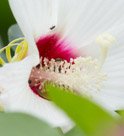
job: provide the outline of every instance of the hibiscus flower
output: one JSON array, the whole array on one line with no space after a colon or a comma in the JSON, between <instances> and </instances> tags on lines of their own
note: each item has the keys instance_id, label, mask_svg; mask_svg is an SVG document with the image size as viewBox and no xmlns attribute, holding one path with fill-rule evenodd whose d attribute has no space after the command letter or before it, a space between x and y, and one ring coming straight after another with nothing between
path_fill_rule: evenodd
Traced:
<instances>
[{"instance_id":1,"label":"hibiscus flower","mask_svg":"<svg viewBox=\"0 0 124 136\"><path fill-rule=\"evenodd\" d=\"M115 110L124 107L124 95L123 90L124 86L123 82L124 76L123 65L124 59L123 51L124 49L123 45L124 41L123 39L124 33L124 16L123 14L124 10L123 6L124 2L122 0L114 1L110 0L106 1L100 0L75 0L13 0L9 0L12 11L26 39L23 39L25 44L24 49L26 48L25 52L18 53L22 55L19 60L17 55L12 59L13 63L5 64L0 70L0 101L5 111L17 111L26 112L35 115L48 122L55 127L60 126L68 126L70 122L66 115L51 102L48 97L45 88L45 84L49 82L65 88L69 88L69 90L80 95L91 95L93 100L111 110ZM112 43L116 40L116 43ZM109 53L107 52L109 47ZM104 82L105 88L103 85Z\"/></svg>"}]
</instances>

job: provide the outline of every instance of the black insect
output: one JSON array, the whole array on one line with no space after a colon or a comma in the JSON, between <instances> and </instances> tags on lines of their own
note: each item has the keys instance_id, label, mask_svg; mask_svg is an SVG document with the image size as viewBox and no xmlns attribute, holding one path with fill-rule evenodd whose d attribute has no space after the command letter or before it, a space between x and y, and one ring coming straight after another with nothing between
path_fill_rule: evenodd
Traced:
<instances>
[{"instance_id":1,"label":"black insect","mask_svg":"<svg viewBox=\"0 0 124 136\"><path fill-rule=\"evenodd\" d=\"M49 29L52 30L56 27L54 26L53 26Z\"/></svg>"}]
</instances>

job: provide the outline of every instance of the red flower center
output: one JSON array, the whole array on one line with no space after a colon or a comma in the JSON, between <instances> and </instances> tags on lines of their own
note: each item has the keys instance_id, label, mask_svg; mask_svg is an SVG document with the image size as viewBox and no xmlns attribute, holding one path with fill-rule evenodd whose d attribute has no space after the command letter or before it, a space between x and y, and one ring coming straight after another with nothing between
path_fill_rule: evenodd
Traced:
<instances>
[{"instance_id":1,"label":"red flower center","mask_svg":"<svg viewBox=\"0 0 124 136\"><path fill-rule=\"evenodd\" d=\"M71 47L70 43L67 43L66 40L61 40L60 36L55 34L51 35L50 35L42 37L36 42L38 50L39 50L40 57L50 59L48 60L60 58L63 60L67 60L68 62L70 59L71 58L75 58L79 56L76 54L76 50L75 49Z\"/></svg>"},{"instance_id":2,"label":"red flower center","mask_svg":"<svg viewBox=\"0 0 124 136\"><path fill-rule=\"evenodd\" d=\"M52 35L43 36L36 42L38 50L39 50L40 57L42 57L42 61L40 64L33 68L31 73L30 76L29 80L29 84L34 93L38 95L43 98L47 99L47 95L46 93L41 86L42 83L43 85L46 81L44 77L42 76L49 76L45 71L44 72L42 68L44 65L44 61L43 61L46 57L50 62L51 59L58 60L56 59L70 61L70 58L76 59L75 58L79 56L76 54L76 50L75 49L71 47L70 43L69 43L65 40L61 40L60 36L56 34L52 34Z\"/></svg>"}]
</instances>

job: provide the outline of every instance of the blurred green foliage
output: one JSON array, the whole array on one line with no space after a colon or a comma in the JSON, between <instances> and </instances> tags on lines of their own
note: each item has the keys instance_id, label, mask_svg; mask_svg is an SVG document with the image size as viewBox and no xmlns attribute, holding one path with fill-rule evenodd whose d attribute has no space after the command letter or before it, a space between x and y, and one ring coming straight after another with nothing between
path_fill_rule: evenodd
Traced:
<instances>
[{"instance_id":1,"label":"blurred green foliage","mask_svg":"<svg viewBox=\"0 0 124 136\"><path fill-rule=\"evenodd\" d=\"M80 128L76 126L77 127L72 128L72 130L71 130L64 135L66 136L87 136L85 135L84 135Z\"/></svg>"},{"instance_id":2,"label":"blurred green foliage","mask_svg":"<svg viewBox=\"0 0 124 136\"><path fill-rule=\"evenodd\" d=\"M88 136L108 136L109 130L108 128L113 127L115 127L116 121L112 115L111 115L100 107L91 101L87 98L79 96L70 92L69 90L60 88L59 87L55 87L49 84L45 86L47 90L51 100L58 106L65 111L68 116L81 128L82 132L83 132ZM103 133L104 131L105 133L105 134Z\"/></svg>"},{"instance_id":3,"label":"blurred green foliage","mask_svg":"<svg viewBox=\"0 0 124 136\"><path fill-rule=\"evenodd\" d=\"M0 34L3 41L3 43L5 46L8 42L8 38L7 33L9 27L16 22L12 14L11 10L9 6L8 0L0 0Z\"/></svg>"},{"instance_id":4,"label":"blurred green foliage","mask_svg":"<svg viewBox=\"0 0 124 136\"><path fill-rule=\"evenodd\" d=\"M10 43L12 41L19 38L24 37L24 36L21 30L18 25L19 24L15 24L11 26L10 26L8 30L8 39Z\"/></svg>"},{"instance_id":5,"label":"blurred green foliage","mask_svg":"<svg viewBox=\"0 0 124 136\"><path fill-rule=\"evenodd\" d=\"M122 121L123 120L124 122L124 110L117 110L116 113L118 113L120 116Z\"/></svg>"},{"instance_id":6,"label":"blurred green foliage","mask_svg":"<svg viewBox=\"0 0 124 136\"><path fill-rule=\"evenodd\" d=\"M0 113L0 136L62 136L62 134L56 129L54 129L44 122L32 116L20 113Z\"/></svg>"}]
</instances>

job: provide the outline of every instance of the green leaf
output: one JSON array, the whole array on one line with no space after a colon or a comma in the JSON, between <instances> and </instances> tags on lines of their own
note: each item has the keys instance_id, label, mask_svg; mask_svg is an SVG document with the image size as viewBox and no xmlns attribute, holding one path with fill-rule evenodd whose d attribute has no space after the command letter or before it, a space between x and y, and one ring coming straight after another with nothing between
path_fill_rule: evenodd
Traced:
<instances>
[{"instance_id":1,"label":"green leaf","mask_svg":"<svg viewBox=\"0 0 124 136\"><path fill-rule=\"evenodd\" d=\"M79 129L81 128L75 127L74 128L65 134L65 136L87 136L85 135L84 135L82 131Z\"/></svg>"},{"instance_id":2,"label":"green leaf","mask_svg":"<svg viewBox=\"0 0 124 136\"><path fill-rule=\"evenodd\" d=\"M42 121L32 116L26 114L18 113L0 113L0 136L61 136L61 135L57 130L52 128L48 125Z\"/></svg>"},{"instance_id":3,"label":"green leaf","mask_svg":"<svg viewBox=\"0 0 124 136\"><path fill-rule=\"evenodd\" d=\"M117 110L116 113L118 113L124 121L124 110Z\"/></svg>"},{"instance_id":4,"label":"green leaf","mask_svg":"<svg viewBox=\"0 0 124 136\"><path fill-rule=\"evenodd\" d=\"M105 135L107 134L102 134L102 131L106 133L107 133L107 127L109 130L109 125L111 126L112 124L116 122L114 118L109 114L101 108L86 98L85 97L81 97L77 95L72 93L67 90L52 86L53 85L46 85L47 90L50 97L52 101L56 103L57 107L58 106L65 111L70 118L81 128L83 132L89 136L100 136Z\"/></svg>"},{"instance_id":5,"label":"green leaf","mask_svg":"<svg viewBox=\"0 0 124 136\"><path fill-rule=\"evenodd\" d=\"M15 24L11 26L8 30L8 36L9 42L10 42L21 37L25 37L24 36L21 30L17 24Z\"/></svg>"}]
</instances>

